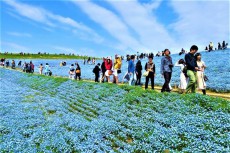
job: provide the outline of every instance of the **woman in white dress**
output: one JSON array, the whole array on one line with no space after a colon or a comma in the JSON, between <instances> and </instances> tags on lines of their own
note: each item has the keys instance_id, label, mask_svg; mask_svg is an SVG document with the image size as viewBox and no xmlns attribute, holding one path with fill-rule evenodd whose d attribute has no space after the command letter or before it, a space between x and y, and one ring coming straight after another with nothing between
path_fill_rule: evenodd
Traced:
<instances>
[{"instance_id":1,"label":"woman in white dress","mask_svg":"<svg viewBox=\"0 0 230 153\"><path fill-rule=\"evenodd\" d=\"M187 78L183 72L183 70L185 66L185 61L182 59L181 59L175 63L175 66L180 67L180 83L178 87L181 91L181 93L184 93L186 90L187 85L188 81L188 76Z\"/></svg>"},{"instance_id":2,"label":"woman in white dress","mask_svg":"<svg viewBox=\"0 0 230 153\"><path fill-rule=\"evenodd\" d=\"M196 57L197 65L199 69L199 71L197 71L197 86L199 90L202 90L203 94L206 95L206 84L204 78L204 71L206 67L205 63L201 60L201 55L202 54L198 53L194 56Z\"/></svg>"}]
</instances>

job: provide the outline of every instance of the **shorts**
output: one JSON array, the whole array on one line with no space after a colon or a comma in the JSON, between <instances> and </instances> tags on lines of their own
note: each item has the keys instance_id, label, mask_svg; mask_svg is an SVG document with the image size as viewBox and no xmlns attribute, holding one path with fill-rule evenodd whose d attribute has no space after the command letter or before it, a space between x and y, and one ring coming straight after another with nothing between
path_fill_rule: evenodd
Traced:
<instances>
[{"instance_id":1,"label":"shorts","mask_svg":"<svg viewBox=\"0 0 230 153\"><path fill-rule=\"evenodd\" d=\"M118 72L116 71L119 71L115 69L114 71L113 69L113 75L117 77L118 76Z\"/></svg>"},{"instance_id":2,"label":"shorts","mask_svg":"<svg viewBox=\"0 0 230 153\"><path fill-rule=\"evenodd\" d=\"M109 71L113 71L111 70L106 70L105 74L106 76L110 76L109 73ZM112 74L111 73L111 75L112 75Z\"/></svg>"}]
</instances>

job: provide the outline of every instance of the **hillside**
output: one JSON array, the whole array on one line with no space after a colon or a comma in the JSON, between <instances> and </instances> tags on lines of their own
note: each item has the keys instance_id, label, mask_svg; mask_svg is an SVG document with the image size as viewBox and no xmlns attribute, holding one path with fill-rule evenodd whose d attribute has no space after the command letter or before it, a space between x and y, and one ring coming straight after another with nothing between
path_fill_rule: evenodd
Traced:
<instances>
[{"instance_id":1,"label":"hillside","mask_svg":"<svg viewBox=\"0 0 230 153\"><path fill-rule=\"evenodd\" d=\"M182 95L171 93L160 93L150 90L146 91L141 88L125 86L119 86L111 84L100 84L74 81L64 78L58 78L34 75L22 73L5 69L0 69L1 88L0 117L0 136L1 151L6 152L45 152L49 151L56 152L106 152L110 151L119 152L151 152L156 151L160 152L168 150L172 152L180 151L183 152L197 152L201 151L212 152L229 152L229 129L230 107L230 102L219 98L213 98L198 94Z\"/></svg>"}]
</instances>

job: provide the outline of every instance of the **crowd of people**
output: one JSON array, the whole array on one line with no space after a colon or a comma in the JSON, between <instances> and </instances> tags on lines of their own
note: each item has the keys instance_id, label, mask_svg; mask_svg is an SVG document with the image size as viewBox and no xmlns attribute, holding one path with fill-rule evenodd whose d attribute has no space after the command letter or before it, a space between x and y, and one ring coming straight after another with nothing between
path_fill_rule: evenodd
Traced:
<instances>
[{"instance_id":1,"label":"crowd of people","mask_svg":"<svg viewBox=\"0 0 230 153\"><path fill-rule=\"evenodd\" d=\"M215 50L222 50L227 49L228 45L229 44L224 42L226 41L223 41L222 44L222 46L220 42L218 42L218 46L217 44L218 48L215 47L214 49L214 45L213 42L210 42L208 46L206 46L205 50L209 52Z\"/></svg>"},{"instance_id":2,"label":"crowd of people","mask_svg":"<svg viewBox=\"0 0 230 153\"><path fill-rule=\"evenodd\" d=\"M121 72L121 68L124 57L120 55L115 55L115 59L112 59L112 57L103 58L102 63L97 63L92 71L95 76L95 82L99 82L103 83L106 82L118 84L120 82L124 83L125 78L130 86L135 85L142 85L141 80L142 76L145 77L145 89L148 89L149 81L151 81L151 89L154 90L154 82L156 75L156 67L153 59L154 57L153 53L147 54L142 54L136 55L128 55L126 60L127 66L127 71L123 77L122 81L118 79ZM197 88L202 90L203 94L206 94L206 82L207 78L204 73L206 67L205 63L201 59L201 54L196 52L198 51L198 47L194 45L190 47L190 52L186 54L184 59L181 59L174 64L173 64L169 49L165 49L162 54L163 55L161 60L160 71L161 75L164 79L164 83L162 87L161 92L171 92L172 88L170 84L171 79L174 66L176 67L180 67L180 83L179 85L180 93L186 93L190 92L195 93ZM70 79L76 79L81 80L81 68L78 62L71 64L68 74ZM29 63L24 62L22 65L22 61L19 61L18 66L22 68L23 72L30 73L34 73L34 65L31 60ZM39 66L39 74L43 74L43 69L45 75L50 76L52 75L49 64L47 62L44 67L41 63ZM8 67L10 66L9 60L1 59L0 65ZM143 69L141 59L146 58L147 56L148 60L145 64L144 69L144 73L142 74ZM15 62L13 59L11 63L11 68L15 69ZM66 62L61 61L60 66L65 66ZM89 57L87 63L90 63L91 59ZM92 61L97 62L94 58ZM137 61L135 64L135 59ZM85 64L85 62L82 63Z\"/></svg>"}]
</instances>

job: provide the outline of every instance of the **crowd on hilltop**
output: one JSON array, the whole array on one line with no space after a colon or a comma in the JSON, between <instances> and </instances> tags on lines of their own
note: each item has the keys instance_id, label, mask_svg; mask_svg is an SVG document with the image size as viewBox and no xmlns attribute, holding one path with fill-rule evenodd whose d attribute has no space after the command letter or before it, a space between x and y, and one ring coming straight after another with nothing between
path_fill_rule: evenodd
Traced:
<instances>
[{"instance_id":1,"label":"crowd on hilltop","mask_svg":"<svg viewBox=\"0 0 230 153\"><path fill-rule=\"evenodd\" d=\"M220 42L219 41L217 46L218 48L215 47L214 49L214 45L213 42L210 42L208 46L206 46L205 50L209 52L215 50L222 50L227 49L228 46L228 42L227 44L224 40L222 43L222 46Z\"/></svg>"},{"instance_id":2,"label":"crowd on hilltop","mask_svg":"<svg viewBox=\"0 0 230 153\"><path fill-rule=\"evenodd\" d=\"M103 58L102 63L96 63L96 58L88 58L87 62L84 58L83 64L95 64L95 66L92 70L92 72L95 76L95 82L99 82L103 83L106 82L118 84L120 82L124 83L124 80L127 80L130 86L135 85L142 85L141 80L142 76L145 77L145 89L147 89L150 81L151 81L151 89L155 90L154 89L154 82L156 75L156 66L154 62L154 54L152 53L147 54L145 53L138 54L134 55L127 55L124 61L124 56L119 55L115 55L114 59L111 57ZM198 47L194 45L190 48L190 53L184 53L186 56L175 63L172 62L172 58L170 55L170 49L165 49L161 54L162 58L161 60L160 71L161 75L164 79L164 83L162 87L161 92L169 92L173 89L170 85L171 78L173 74L173 67L180 67L180 79L179 88L182 93L186 93L190 92L195 93L197 88L202 90L204 95L206 92L206 84L207 78L204 72L206 67L205 63L201 59L201 54L196 52L198 51ZM81 80L81 69L80 64L76 62L70 66L68 73L70 79L76 79ZM29 73L34 73L34 65L32 61L28 63L19 61L18 65L24 72ZM39 66L39 74L44 74L48 76L52 76L52 72L48 63L44 67L41 63ZM10 66L9 60L1 59L0 65L8 67ZM125 61L127 63L127 70L121 70L121 66ZM142 67L142 62L144 58L148 58L148 61ZM122 77L123 79L119 81L119 76L121 75L121 71L126 71ZM15 69L15 62L13 59L11 63L11 68ZM60 66L65 66L67 62L63 61L60 64ZM142 73L143 69L145 71Z\"/></svg>"}]
</instances>

